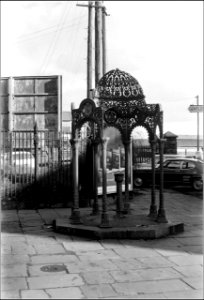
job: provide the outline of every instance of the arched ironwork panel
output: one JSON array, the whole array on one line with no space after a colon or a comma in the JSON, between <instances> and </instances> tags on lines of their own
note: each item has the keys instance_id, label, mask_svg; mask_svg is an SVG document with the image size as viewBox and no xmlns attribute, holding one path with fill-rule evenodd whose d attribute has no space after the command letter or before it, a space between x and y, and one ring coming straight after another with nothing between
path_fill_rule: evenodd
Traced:
<instances>
[{"instance_id":1,"label":"arched ironwork panel","mask_svg":"<svg viewBox=\"0 0 204 300\"><path fill-rule=\"evenodd\" d=\"M79 109L73 109L72 112L72 137L78 137L80 131L82 126L87 122L90 122L94 124L93 129L93 138L96 139L100 139L101 137L102 128L103 124L103 113L102 108L96 106L93 100L89 99L84 99L81 103Z\"/></svg>"}]
</instances>

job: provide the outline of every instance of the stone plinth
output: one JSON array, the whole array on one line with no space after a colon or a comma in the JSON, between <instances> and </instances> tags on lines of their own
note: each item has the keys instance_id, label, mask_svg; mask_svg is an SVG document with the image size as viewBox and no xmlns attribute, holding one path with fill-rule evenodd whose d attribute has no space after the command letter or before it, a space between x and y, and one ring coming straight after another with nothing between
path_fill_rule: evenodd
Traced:
<instances>
[{"instance_id":1,"label":"stone plinth","mask_svg":"<svg viewBox=\"0 0 204 300\"><path fill-rule=\"evenodd\" d=\"M115 211L109 212L110 222L111 228L99 228L101 220L100 215L91 215L91 210L81 209L81 218L82 224L71 224L69 218L63 218L54 220L54 230L58 232L67 234L72 235L95 238L98 239L154 239L164 237L173 234L179 233L184 231L184 224L171 222L165 223L158 223L145 215L140 215L132 214L124 215L123 218L118 218Z\"/></svg>"}]
</instances>

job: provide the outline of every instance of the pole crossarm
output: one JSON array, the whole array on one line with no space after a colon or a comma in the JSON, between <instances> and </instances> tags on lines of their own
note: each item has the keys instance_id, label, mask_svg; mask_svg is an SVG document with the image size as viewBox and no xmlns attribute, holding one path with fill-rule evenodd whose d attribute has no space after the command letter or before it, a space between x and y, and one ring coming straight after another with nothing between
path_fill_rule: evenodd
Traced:
<instances>
[{"instance_id":1,"label":"pole crossarm","mask_svg":"<svg viewBox=\"0 0 204 300\"><path fill-rule=\"evenodd\" d=\"M96 5L89 3L91 4L76 4L76 6L83 7L89 7L90 6L96 8L100 8L105 9L103 8L107 9L106 8L104 5L100 5L96 6ZM105 13L108 17L109 16L111 15L107 14L106 10Z\"/></svg>"}]
</instances>

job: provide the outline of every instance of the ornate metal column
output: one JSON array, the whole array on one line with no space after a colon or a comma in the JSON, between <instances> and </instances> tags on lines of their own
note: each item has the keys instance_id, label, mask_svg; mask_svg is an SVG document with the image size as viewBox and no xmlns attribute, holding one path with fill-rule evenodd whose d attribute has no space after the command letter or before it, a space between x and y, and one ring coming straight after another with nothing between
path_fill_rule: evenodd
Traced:
<instances>
[{"instance_id":1,"label":"ornate metal column","mask_svg":"<svg viewBox=\"0 0 204 300\"><path fill-rule=\"evenodd\" d=\"M129 213L130 209L129 198L129 159L130 143L130 139L123 141L125 150L125 191L124 208L124 212L125 214Z\"/></svg>"},{"instance_id":2,"label":"ornate metal column","mask_svg":"<svg viewBox=\"0 0 204 300\"><path fill-rule=\"evenodd\" d=\"M123 207L122 194L122 183L124 175L123 173L116 173L115 175L115 179L117 187L117 199L116 216L119 218L124 217L122 210L123 209L122 205Z\"/></svg>"},{"instance_id":3,"label":"ornate metal column","mask_svg":"<svg viewBox=\"0 0 204 300\"><path fill-rule=\"evenodd\" d=\"M78 171L78 150L79 142L77 138L73 139L71 139L70 142L72 146L72 156L73 154L72 161L72 165L73 187L73 202L72 213L70 219L72 224L78 224L82 223L80 217L79 204L79 200L78 181L79 176Z\"/></svg>"},{"instance_id":4,"label":"ornate metal column","mask_svg":"<svg viewBox=\"0 0 204 300\"><path fill-rule=\"evenodd\" d=\"M94 153L94 198L93 209L92 214L95 215L99 213L98 196L98 150L99 142L96 140L93 141Z\"/></svg>"},{"instance_id":5,"label":"ornate metal column","mask_svg":"<svg viewBox=\"0 0 204 300\"><path fill-rule=\"evenodd\" d=\"M102 208L101 223L99 226L104 228L111 227L109 220L109 216L107 212L107 181L106 164L106 153L107 143L109 139L110 138L103 138L101 139L102 145L102 170L103 178L102 183L103 181L102 194L103 192L102 201Z\"/></svg>"},{"instance_id":6,"label":"ornate metal column","mask_svg":"<svg viewBox=\"0 0 204 300\"><path fill-rule=\"evenodd\" d=\"M164 205L163 188L164 183L163 178L163 153L164 145L163 132L161 132L160 137L160 191L159 204L159 208L157 217L156 221L160 223L168 223L165 212Z\"/></svg>"},{"instance_id":7,"label":"ornate metal column","mask_svg":"<svg viewBox=\"0 0 204 300\"><path fill-rule=\"evenodd\" d=\"M150 211L148 216L154 219L157 217L157 208L156 204L155 187L155 159L156 145L156 141L155 139L150 141L151 145L152 157L151 156L152 164L151 162L152 170L152 183L151 196L151 200Z\"/></svg>"}]
</instances>

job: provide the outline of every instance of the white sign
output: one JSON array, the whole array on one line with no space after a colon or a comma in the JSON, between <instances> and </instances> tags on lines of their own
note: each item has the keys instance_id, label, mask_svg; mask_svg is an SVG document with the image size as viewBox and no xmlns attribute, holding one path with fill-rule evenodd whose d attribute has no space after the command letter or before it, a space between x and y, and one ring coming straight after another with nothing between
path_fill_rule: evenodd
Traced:
<instances>
[{"instance_id":1,"label":"white sign","mask_svg":"<svg viewBox=\"0 0 204 300\"><path fill-rule=\"evenodd\" d=\"M190 105L188 109L190 112L194 112L198 113L199 112L203 112L203 105Z\"/></svg>"}]
</instances>

